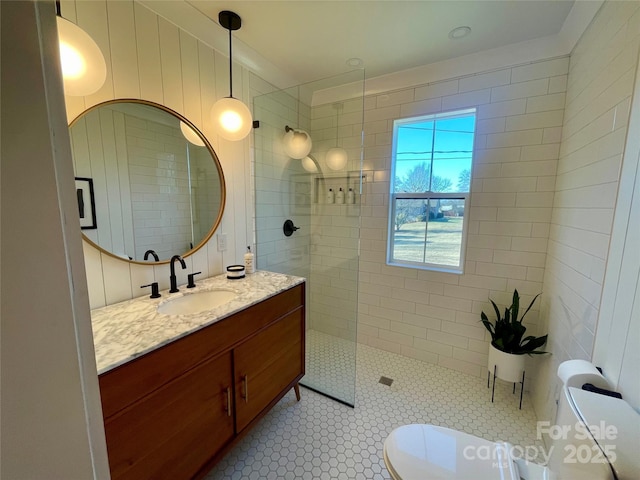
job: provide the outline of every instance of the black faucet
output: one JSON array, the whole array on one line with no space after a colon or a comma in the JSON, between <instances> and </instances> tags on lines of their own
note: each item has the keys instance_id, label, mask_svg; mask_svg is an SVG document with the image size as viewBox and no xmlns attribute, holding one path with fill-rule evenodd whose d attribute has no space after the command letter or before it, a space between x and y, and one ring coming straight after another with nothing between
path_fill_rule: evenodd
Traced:
<instances>
[{"instance_id":1,"label":"black faucet","mask_svg":"<svg viewBox=\"0 0 640 480\"><path fill-rule=\"evenodd\" d=\"M200 274L203 272L196 272L187 275L188 281L187 288L195 288L196 286L194 279L195 276Z\"/></svg>"},{"instance_id":2,"label":"black faucet","mask_svg":"<svg viewBox=\"0 0 640 480\"><path fill-rule=\"evenodd\" d=\"M146 285L141 286L141 288L151 287L152 288L152 292L150 296L152 299L161 297L161 295L159 292L159 286L158 282L153 282L153 283Z\"/></svg>"},{"instance_id":3,"label":"black faucet","mask_svg":"<svg viewBox=\"0 0 640 480\"><path fill-rule=\"evenodd\" d=\"M175 265L174 263L176 260L180 262L182 269L186 269L186 265L183 259L178 255L174 255L170 261L170 288L169 293L174 293L180 291L177 287L177 281L175 273Z\"/></svg>"},{"instance_id":4,"label":"black faucet","mask_svg":"<svg viewBox=\"0 0 640 480\"><path fill-rule=\"evenodd\" d=\"M159 257L154 250L150 249L144 253L144 259L145 261L148 260L149 255L152 255L155 261L157 262L159 261Z\"/></svg>"}]
</instances>

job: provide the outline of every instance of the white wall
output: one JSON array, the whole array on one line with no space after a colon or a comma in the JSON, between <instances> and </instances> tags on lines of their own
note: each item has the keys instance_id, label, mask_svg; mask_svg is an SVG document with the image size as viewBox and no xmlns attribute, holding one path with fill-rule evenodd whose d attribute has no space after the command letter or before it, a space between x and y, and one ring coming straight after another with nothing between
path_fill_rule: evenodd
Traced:
<instances>
[{"instance_id":1,"label":"white wall","mask_svg":"<svg viewBox=\"0 0 640 480\"><path fill-rule=\"evenodd\" d=\"M98 44L105 55L107 66L107 79L104 86L95 94L85 97L66 97L68 120L72 120L87 108L100 102L117 98L141 98L165 105L188 118L203 132L214 148L221 162L225 177L227 192L225 213L217 232L228 234L228 251L218 253L215 236L201 250L187 258L187 270L178 269L178 284L186 283L186 274L192 271L202 271L202 278L223 272L227 265L241 263L247 245L253 244L251 161L250 151L252 134L242 142L230 142L218 138L211 125L209 111L216 99L228 95L228 58L214 50L140 4L129 0L116 2L63 0L61 6L63 16L81 26ZM139 286L158 280L161 289L169 287L169 269L167 265L153 267L131 264L106 256L85 242L84 246L91 305L94 308L146 294ZM269 89L269 85L245 69L234 66L234 95L249 104L253 96Z\"/></svg>"},{"instance_id":2,"label":"white wall","mask_svg":"<svg viewBox=\"0 0 640 480\"><path fill-rule=\"evenodd\" d=\"M552 354L540 362L539 383L533 388L536 411L541 418L554 418L559 385L556 376L557 365L562 361L575 358L592 360L595 335L599 320L599 311L616 202L622 158L627 135L629 114L640 41L640 4L636 2L606 2L582 37L571 56L562 137L544 282L543 317L549 332L549 347ZM623 333L613 342L621 349L625 341Z\"/></svg>"},{"instance_id":3,"label":"white wall","mask_svg":"<svg viewBox=\"0 0 640 480\"><path fill-rule=\"evenodd\" d=\"M68 130L66 124L57 43L54 2L1 2L1 34L2 191L1 380L1 476L6 479L51 479L79 480L109 478L109 473L91 329L89 306L76 204Z\"/></svg>"},{"instance_id":4,"label":"white wall","mask_svg":"<svg viewBox=\"0 0 640 480\"><path fill-rule=\"evenodd\" d=\"M481 310L492 312L489 297L502 305L509 305L514 288L518 288L524 304L541 292L563 117L569 58L563 57L371 96L365 99L365 138L364 169L368 179L363 191L359 295L360 300L358 334L359 342L479 376L486 375L489 336L479 321ZM470 223L464 274L460 275L389 266L385 265L392 131L394 119L459 109L477 107L477 126L470 209L464 220ZM538 326L538 302L525 321L529 334L544 334Z\"/></svg>"}]
</instances>

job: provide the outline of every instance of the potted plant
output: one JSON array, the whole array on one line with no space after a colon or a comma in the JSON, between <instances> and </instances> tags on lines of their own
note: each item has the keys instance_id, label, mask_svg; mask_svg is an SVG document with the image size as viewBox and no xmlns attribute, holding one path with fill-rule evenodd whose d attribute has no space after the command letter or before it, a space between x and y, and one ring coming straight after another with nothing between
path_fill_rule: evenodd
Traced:
<instances>
[{"instance_id":1,"label":"potted plant","mask_svg":"<svg viewBox=\"0 0 640 480\"><path fill-rule=\"evenodd\" d=\"M532 336L525 337L526 328L522 323L524 318L540 295L535 296L522 316L518 318L520 306L520 296L515 288L511 306L505 308L503 317L498 307L494 301L490 299L496 314L495 322L490 321L484 311L481 314L481 321L489 332L492 338L489 353L488 371L501 379L515 383L521 381L524 369L525 355L547 353L538 349L547 341L547 335L538 337Z\"/></svg>"}]
</instances>

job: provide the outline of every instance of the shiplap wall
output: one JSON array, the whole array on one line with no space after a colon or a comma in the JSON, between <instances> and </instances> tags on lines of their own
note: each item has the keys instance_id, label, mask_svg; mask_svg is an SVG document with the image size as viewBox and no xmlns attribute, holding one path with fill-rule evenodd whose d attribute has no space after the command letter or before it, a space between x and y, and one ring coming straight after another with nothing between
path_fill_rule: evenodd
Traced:
<instances>
[{"instance_id":1,"label":"shiplap wall","mask_svg":"<svg viewBox=\"0 0 640 480\"><path fill-rule=\"evenodd\" d=\"M539 417L553 419L560 385L555 373L559 363L568 359L592 359L595 336L599 321L608 323L611 319L599 319L601 298L618 192L620 171L628 130L628 123L640 42L640 4L636 2L606 2L582 37L571 56L564 121L544 281L545 292L542 315L549 332L549 350L553 353L540 361L539 383L533 388L535 409ZM625 331L612 340L623 349ZM608 356L618 355L609 351Z\"/></svg>"},{"instance_id":2,"label":"shiplap wall","mask_svg":"<svg viewBox=\"0 0 640 480\"><path fill-rule=\"evenodd\" d=\"M70 137L73 155L74 171L76 176L93 179L96 218L101 220L97 222L97 228L84 230L84 235L90 240L119 255L124 255L126 251L133 257L135 249L135 242L133 228L125 228L132 225L132 215L131 192L128 175L129 164L126 149L125 121L123 113L104 110L94 115L88 115L78 120L70 130ZM127 174L126 181L120 181L120 173ZM107 157L112 168L107 169Z\"/></svg>"},{"instance_id":3,"label":"shiplap wall","mask_svg":"<svg viewBox=\"0 0 640 480\"><path fill-rule=\"evenodd\" d=\"M116 98L140 98L162 104L189 118L204 134L215 150L221 162L225 177L227 191L225 212L217 233L226 233L228 237L228 250L218 253L215 234L206 246L186 259L188 268L177 272L179 285L185 283L187 273L201 270L204 277L222 273L227 265L241 262L247 245L253 244L253 203L251 171L251 135L241 142L229 142L217 136L211 125L209 111L216 99L228 95L229 89L228 58L201 42L143 6L132 1L85 1L61 0L61 12L64 17L81 26L97 43L103 52L107 63L107 78L103 87L96 93L86 97L65 97L69 122L92 105ZM143 295L140 286L158 280L161 289L169 287L169 268L167 264L154 267L130 264L103 254L84 242L86 268L92 308ZM253 96L273 89L270 85L245 69L234 65L234 95L249 105Z\"/></svg>"}]
</instances>

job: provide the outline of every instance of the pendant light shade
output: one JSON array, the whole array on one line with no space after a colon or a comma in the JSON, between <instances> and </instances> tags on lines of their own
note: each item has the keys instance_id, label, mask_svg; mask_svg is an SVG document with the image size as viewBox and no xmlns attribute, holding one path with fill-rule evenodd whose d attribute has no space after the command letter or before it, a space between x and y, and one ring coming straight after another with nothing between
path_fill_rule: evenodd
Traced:
<instances>
[{"instance_id":1,"label":"pendant light shade","mask_svg":"<svg viewBox=\"0 0 640 480\"><path fill-rule=\"evenodd\" d=\"M219 135L228 140L235 141L245 138L249 133L252 127L252 118L251 113L246 105L238 99L231 97L225 97L217 101L213 106L211 112L211 117L214 125Z\"/></svg>"},{"instance_id":2,"label":"pendant light shade","mask_svg":"<svg viewBox=\"0 0 640 480\"><path fill-rule=\"evenodd\" d=\"M312 146L312 141L310 135L305 131L300 129L296 129L286 126L285 129L286 132L283 139L283 149L288 156L294 159L304 159L310 153Z\"/></svg>"},{"instance_id":3,"label":"pendant light shade","mask_svg":"<svg viewBox=\"0 0 640 480\"><path fill-rule=\"evenodd\" d=\"M325 159L328 167L333 170L341 170L345 167L347 163L348 157L346 150L340 147L335 147L328 150L326 154Z\"/></svg>"},{"instance_id":4,"label":"pendant light shade","mask_svg":"<svg viewBox=\"0 0 640 480\"><path fill-rule=\"evenodd\" d=\"M199 146L206 146L202 140L196 132L188 125L180 120L180 129L185 139L194 145Z\"/></svg>"},{"instance_id":5,"label":"pendant light shade","mask_svg":"<svg viewBox=\"0 0 640 480\"><path fill-rule=\"evenodd\" d=\"M230 92L229 96L218 100L213 106L211 112L211 118L215 128L219 135L228 140L235 141L240 140L246 137L252 128L252 117L249 108L241 101L233 97L232 40L231 31L240 29L242 24L241 18L235 13L230 11L221 11L219 14L219 21L220 25L229 31L229 78Z\"/></svg>"},{"instance_id":6,"label":"pendant light shade","mask_svg":"<svg viewBox=\"0 0 640 480\"><path fill-rule=\"evenodd\" d=\"M57 24L61 62L65 94L72 96L86 96L94 93L102 87L106 78L106 63L101 50L90 36L78 26L58 15Z\"/></svg>"}]
</instances>

